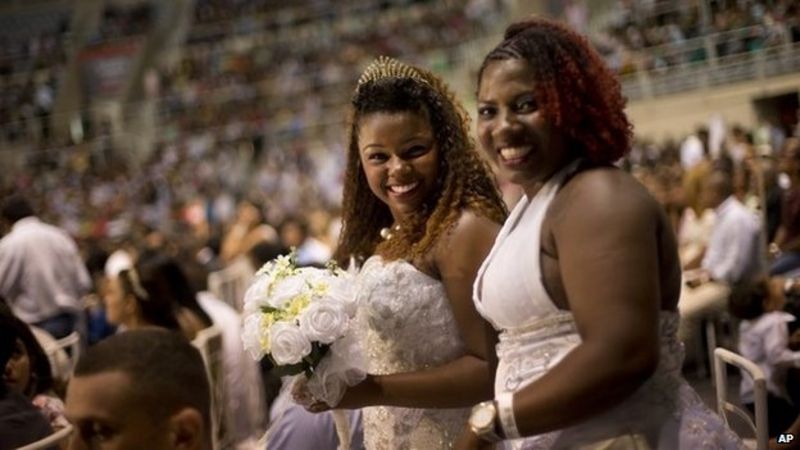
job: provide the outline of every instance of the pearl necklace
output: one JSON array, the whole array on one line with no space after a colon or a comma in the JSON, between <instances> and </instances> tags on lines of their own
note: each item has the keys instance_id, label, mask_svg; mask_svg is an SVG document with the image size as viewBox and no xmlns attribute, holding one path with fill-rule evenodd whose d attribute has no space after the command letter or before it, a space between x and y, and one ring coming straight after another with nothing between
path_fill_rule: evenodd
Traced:
<instances>
[{"instance_id":1,"label":"pearl necklace","mask_svg":"<svg viewBox=\"0 0 800 450\"><path fill-rule=\"evenodd\" d=\"M384 240L388 240L392 238L395 233L400 231L401 229L400 225L399 224L389 228L390 227L385 227L380 230L380 235Z\"/></svg>"}]
</instances>

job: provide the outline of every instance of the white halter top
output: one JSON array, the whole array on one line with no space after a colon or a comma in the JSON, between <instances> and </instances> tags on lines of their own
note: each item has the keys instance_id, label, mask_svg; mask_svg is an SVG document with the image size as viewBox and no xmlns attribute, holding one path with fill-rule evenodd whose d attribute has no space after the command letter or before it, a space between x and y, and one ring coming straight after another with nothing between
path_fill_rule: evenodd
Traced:
<instances>
[{"instance_id":1,"label":"white halter top","mask_svg":"<svg viewBox=\"0 0 800 450\"><path fill-rule=\"evenodd\" d=\"M542 187L532 199L525 196L517 203L498 235L491 251L480 267L473 288L473 298L478 312L498 330L512 330L522 328L539 319L568 311L559 311L552 301L542 282L540 266L540 241L541 227L546 213L557 192L565 178L576 170L581 160L575 160L553 175Z\"/></svg>"}]
</instances>

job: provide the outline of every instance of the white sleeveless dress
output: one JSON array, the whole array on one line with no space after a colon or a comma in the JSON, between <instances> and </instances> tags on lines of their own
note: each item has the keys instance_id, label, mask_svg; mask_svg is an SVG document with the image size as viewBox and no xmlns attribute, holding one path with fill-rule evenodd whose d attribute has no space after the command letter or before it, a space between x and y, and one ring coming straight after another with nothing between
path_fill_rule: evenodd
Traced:
<instances>
[{"instance_id":1,"label":"white sleeveless dress","mask_svg":"<svg viewBox=\"0 0 800 450\"><path fill-rule=\"evenodd\" d=\"M420 271L406 261L384 262L380 256L373 256L366 261L358 277L359 312L356 319L367 356L368 373L378 375L410 372L436 367L465 355L465 347L457 327L443 283ZM470 409L416 409L383 406L363 408L364 445L368 450L427 449L449 449L463 431Z\"/></svg>"},{"instance_id":2,"label":"white sleeveless dress","mask_svg":"<svg viewBox=\"0 0 800 450\"><path fill-rule=\"evenodd\" d=\"M474 301L478 310L500 333L497 351L499 361L495 383L495 394L518 391L544 374L581 342L571 312L557 309L543 286L540 269L540 232L545 213L566 176L575 170L577 162L566 167L552 177L532 199L522 197L501 230L489 255L479 270L474 287ZM710 410L682 377L683 346L676 337L679 321L678 313L662 311L659 319L660 359L656 371L635 393L614 408L574 426L557 431L505 442L507 449L548 449L577 448L610 439L630 436L628 449L645 439L650 448L667 450L686 449L743 449L740 439Z\"/></svg>"}]
</instances>

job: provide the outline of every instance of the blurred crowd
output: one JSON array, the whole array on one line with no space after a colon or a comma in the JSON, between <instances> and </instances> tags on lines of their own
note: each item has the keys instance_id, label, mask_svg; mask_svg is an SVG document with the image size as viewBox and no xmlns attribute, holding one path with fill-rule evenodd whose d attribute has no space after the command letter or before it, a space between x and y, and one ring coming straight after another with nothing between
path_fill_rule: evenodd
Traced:
<instances>
[{"instance_id":1,"label":"blurred crowd","mask_svg":"<svg viewBox=\"0 0 800 450\"><path fill-rule=\"evenodd\" d=\"M788 0L768 1L743 0L739 1L707 1L708 8L707 15L703 13L703 2L631 1L622 1L608 27L592 35L595 45L605 55L609 65L623 75L630 74L640 70L663 70L709 60L713 56L723 58L729 56L747 54L771 47L800 42L800 8L795 2Z\"/></svg>"},{"instance_id":2,"label":"blurred crowd","mask_svg":"<svg viewBox=\"0 0 800 450\"><path fill-rule=\"evenodd\" d=\"M70 29L69 24L70 18L68 10L57 10L53 11L33 12L0 18L0 130L0 141L14 142L22 140L32 140L47 139L49 135L48 116L51 114L58 82L68 60Z\"/></svg>"},{"instance_id":3,"label":"blurred crowd","mask_svg":"<svg viewBox=\"0 0 800 450\"><path fill-rule=\"evenodd\" d=\"M310 220L313 229L325 242L340 200L344 134L344 110L360 65L373 55L384 53L417 58L435 41L446 49L485 33L489 23L485 12L501 6L498 2L473 0L467 9L433 2L387 2L376 11L368 9L292 28L305 30L308 39L293 39L289 46L281 33L254 33L253 44L241 50L236 46L187 43L178 62L162 68L153 94L159 106L155 148L144 160L125 154L113 144L108 124L86 125L82 142L32 151L27 162L28 171L3 176L3 192L17 191L28 195L43 218L76 236L83 250L96 247L108 249L125 239L136 240L154 230L167 236L167 240L195 252L207 247L217 254L225 232L235 224L237 205L244 201L255 203L270 226L277 229L287 217L300 215ZM191 27L188 38L210 22L222 3L236 3L217 19L231 23L277 6L263 2L197 2L195 13L207 18ZM119 29L142 30L152 12L143 5L123 11L107 10L103 22L127 21L130 25ZM414 23L415 33L396 32ZM299 11L303 8L287 7L282 10ZM354 8L363 2L348 3Z\"/></svg>"},{"instance_id":4,"label":"blurred crowd","mask_svg":"<svg viewBox=\"0 0 800 450\"><path fill-rule=\"evenodd\" d=\"M110 4L104 6L98 27L95 34L89 38L88 45L103 43L114 40L132 36L142 35L147 32L154 21L155 8L150 2L142 1L143 2L126 5L116 5Z\"/></svg>"},{"instance_id":5,"label":"blurred crowd","mask_svg":"<svg viewBox=\"0 0 800 450\"><path fill-rule=\"evenodd\" d=\"M290 248L296 248L301 265L323 265L333 253L338 238L345 136L345 110L356 79L365 62L379 54L395 56L442 73L462 68L463 48L503 24L505 0L470 0L461 4L423 0L359 1L334 1L199 0L194 3L193 21L179 55L147 73L145 96L156 104L153 150L144 155L129 154L115 141L110 123L84 123L81 137L64 143L49 139L51 114L66 56L67 20L56 21L58 27L13 36L0 33L0 142L31 142L22 171L0 174L0 199L24 197L31 208L25 226L48 224L75 242L74 254L81 262L74 278L88 281L67 296L83 316L72 325L92 345L115 331L153 324L181 330L190 339L215 324L231 335L240 328L234 299L209 284L215 274L228 281L246 282L258 266ZM760 218L763 253L749 255L766 263L772 275L800 277L800 135L795 128L763 124L751 129L714 122L675 142L640 141L621 164L633 173L662 204L676 232L685 269L697 263L711 242L720 204L708 202L706 182L717 170L730 176L733 197ZM622 2L616 22L593 38L620 74L680 65L709 58L707 45L696 45L697 38L731 32L712 42L715 56L729 56L800 40L800 8L789 0L711 2L710 21L704 22L697 3L654 2ZM154 3L144 2L128 7L109 6L103 12L98 30L87 42L93 45L146 33L158 18ZM20 391L52 413L52 427L63 427L58 376L35 389L26 387ZM62 317L45 315L27 320L61 338ZM280 381L270 377L269 367L262 367L264 401L273 399ZM263 418L256 418L234 438L243 441L264 429ZM56 358L24 341L26 355L60 365ZM0 237L19 231L12 214L4 221ZM157 296L161 279L181 292ZM175 300L166 306L145 302L150 296ZM131 275L131 269L144 276L139 287ZM244 364L240 347L231 359Z\"/></svg>"}]
</instances>

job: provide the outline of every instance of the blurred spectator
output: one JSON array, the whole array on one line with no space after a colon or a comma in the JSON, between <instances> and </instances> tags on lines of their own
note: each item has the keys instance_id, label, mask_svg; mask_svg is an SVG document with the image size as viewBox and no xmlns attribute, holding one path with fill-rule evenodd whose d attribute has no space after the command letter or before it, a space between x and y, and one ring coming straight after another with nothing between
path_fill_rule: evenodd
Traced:
<instances>
[{"instance_id":1,"label":"blurred spectator","mask_svg":"<svg viewBox=\"0 0 800 450\"><path fill-rule=\"evenodd\" d=\"M800 267L800 138L789 138L786 143L781 154L780 165L782 172L787 174L791 182L791 187L784 193L783 202L781 210L782 218L774 239L770 245L770 253L775 258L772 262L769 271L772 276L788 272Z\"/></svg>"},{"instance_id":2,"label":"blurred spectator","mask_svg":"<svg viewBox=\"0 0 800 450\"><path fill-rule=\"evenodd\" d=\"M730 312L740 320L738 350L741 355L758 365L765 374L767 391L769 437L774 437L788 429L800 412L792 403L786 388L786 370L791 367L800 368L800 352L794 352L789 349L789 336L787 323L795 320L794 316L780 310L771 309L768 305L777 303L772 298L776 294L765 279L741 287L733 292L730 301ZM740 391L740 399L750 411L754 412L753 381L748 377L742 377Z\"/></svg>"},{"instance_id":3,"label":"blurred spectator","mask_svg":"<svg viewBox=\"0 0 800 450\"><path fill-rule=\"evenodd\" d=\"M0 382L0 448L16 448L46 437L53 431L46 419L34 405L25 396L6 385L5 377ZM0 367L5 367L13 355L18 337L17 332L11 317L0 315Z\"/></svg>"},{"instance_id":4,"label":"blurred spectator","mask_svg":"<svg viewBox=\"0 0 800 450\"><path fill-rule=\"evenodd\" d=\"M27 324L12 315L10 310L0 309L0 317L10 317L17 336L14 350L10 359L4 367L3 379L8 388L26 397L48 420L52 428L56 431L68 425L64 415L64 406L62 401L54 391L55 387L53 373L47 356Z\"/></svg>"},{"instance_id":5,"label":"blurred spectator","mask_svg":"<svg viewBox=\"0 0 800 450\"><path fill-rule=\"evenodd\" d=\"M731 176L723 171L715 171L710 174L704 186L703 196L708 207L715 209L716 221L701 267L707 272L711 279L730 284L734 284L752 279L761 273L759 246L760 224L757 217L733 196Z\"/></svg>"},{"instance_id":6,"label":"blurred spectator","mask_svg":"<svg viewBox=\"0 0 800 450\"><path fill-rule=\"evenodd\" d=\"M108 320L111 324L118 326L119 331L133 330L145 327L160 327L175 331L181 330L172 302L168 298L154 297L146 290L136 269L132 267L121 271L118 275L110 280L104 301ZM186 337L193 337L192 331L186 330Z\"/></svg>"},{"instance_id":7,"label":"blurred spectator","mask_svg":"<svg viewBox=\"0 0 800 450\"><path fill-rule=\"evenodd\" d=\"M272 450L316 449L321 450L335 450L339 448L339 441L331 410L320 413L311 413L289 399L290 395L287 380L287 386L278 398L271 411L271 426L266 437L266 448ZM349 423L351 428L350 436L351 444L350 448L356 450L364 450L362 417L361 410L347 410Z\"/></svg>"},{"instance_id":8,"label":"blurred spectator","mask_svg":"<svg viewBox=\"0 0 800 450\"><path fill-rule=\"evenodd\" d=\"M57 338L65 337L76 329L85 336L85 327L81 298L91 289L91 280L74 241L63 231L38 219L28 201L21 196L13 195L3 199L1 214L3 219L12 226L11 232L0 241L0 296L8 301L14 314L30 324L38 326Z\"/></svg>"},{"instance_id":9,"label":"blurred spectator","mask_svg":"<svg viewBox=\"0 0 800 450\"><path fill-rule=\"evenodd\" d=\"M746 133L742 127L737 125L731 131L728 147L728 154L733 160L735 164L739 165L747 158L754 156L752 137Z\"/></svg>"},{"instance_id":10,"label":"blurred spectator","mask_svg":"<svg viewBox=\"0 0 800 450\"><path fill-rule=\"evenodd\" d=\"M704 126L697 129L695 133L688 136L681 145L680 152L680 156L681 164L684 170L689 170L704 159L708 157L709 152L708 143L708 131Z\"/></svg>"},{"instance_id":11,"label":"blurred spectator","mask_svg":"<svg viewBox=\"0 0 800 450\"><path fill-rule=\"evenodd\" d=\"M240 202L235 221L223 239L221 250L221 257L223 261L230 263L235 259L246 254L256 243L264 241L274 241L279 238L274 228L267 224L263 213L260 207L254 203L246 200Z\"/></svg>"},{"instance_id":12,"label":"blurred spectator","mask_svg":"<svg viewBox=\"0 0 800 450\"><path fill-rule=\"evenodd\" d=\"M760 241L760 224L757 216L745 207L733 194L733 187L731 177L728 173L718 170L711 173L704 184L703 198L706 205L715 210L716 220L706 249L698 270L684 273L684 279L689 285L682 293L679 304L681 319L679 334L684 343L691 342L692 336L699 330L699 320L707 316L716 314L725 309L731 286L741 282L749 281L761 274Z\"/></svg>"},{"instance_id":13,"label":"blurred spectator","mask_svg":"<svg viewBox=\"0 0 800 450\"><path fill-rule=\"evenodd\" d=\"M308 222L303 218L299 216L292 216L285 219L279 228L280 237L283 247L288 248L295 248L297 253L297 262L299 266L322 266L331 258L332 252L330 248L321 241L310 234Z\"/></svg>"},{"instance_id":14,"label":"blurred spectator","mask_svg":"<svg viewBox=\"0 0 800 450\"><path fill-rule=\"evenodd\" d=\"M779 183L778 165L773 159L761 158L759 162L764 185L764 189L766 213L766 234L767 242L773 242L775 239L782 220L782 206L784 192Z\"/></svg>"},{"instance_id":15,"label":"blurred spectator","mask_svg":"<svg viewBox=\"0 0 800 450\"><path fill-rule=\"evenodd\" d=\"M206 311L198 305L196 293L192 287L184 271L179 265L176 260L159 251L149 251L143 253L137 261L135 270L140 278L141 286L147 294L149 301L168 304L172 310L180 328L189 339L193 339L198 332L212 325L212 320Z\"/></svg>"}]
</instances>

